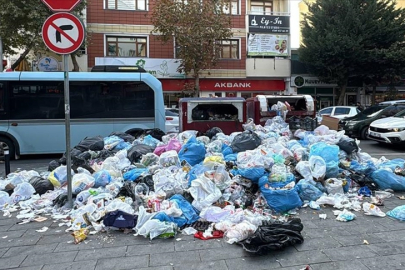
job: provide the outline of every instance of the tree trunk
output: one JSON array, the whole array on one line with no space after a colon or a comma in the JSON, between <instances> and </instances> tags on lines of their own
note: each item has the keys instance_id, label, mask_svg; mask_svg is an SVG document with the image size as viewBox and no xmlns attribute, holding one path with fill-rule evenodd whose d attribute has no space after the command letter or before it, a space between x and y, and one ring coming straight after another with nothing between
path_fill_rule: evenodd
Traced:
<instances>
[{"instance_id":1,"label":"tree trunk","mask_svg":"<svg viewBox=\"0 0 405 270\"><path fill-rule=\"evenodd\" d=\"M79 72L80 70L77 60L76 55L77 54L73 53L69 56L71 56L72 64L73 62L73 67L72 71L75 72Z\"/></svg>"},{"instance_id":2,"label":"tree trunk","mask_svg":"<svg viewBox=\"0 0 405 270\"><path fill-rule=\"evenodd\" d=\"M30 51L31 49L31 47L27 47L25 51L20 56L15 63L11 65L11 69L13 70L19 65L21 61L23 61Z\"/></svg>"},{"instance_id":3,"label":"tree trunk","mask_svg":"<svg viewBox=\"0 0 405 270\"><path fill-rule=\"evenodd\" d=\"M347 83L343 84L345 85L340 86L340 93L339 97L337 106L338 105L339 106L344 105L344 101L347 85Z\"/></svg>"},{"instance_id":4,"label":"tree trunk","mask_svg":"<svg viewBox=\"0 0 405 270\"><path fill-rule=\"evenodd\" d=\"M372 98L371 105L375 105L376 99L376 85L374 82L373 87L372 94Z\"/></svg>"},{"instance_id":5,"label":"tree trunk","mask_svg":"<svg viewBox=\"0 0 405 270\"><path fill-rule=\"evenodd\" d=\"M195 84L194 88L195 87L194 97L200 97L200 89L199 80L200 80L199 76L199 72L194 72Z\"/></svg>"}]
</instances>

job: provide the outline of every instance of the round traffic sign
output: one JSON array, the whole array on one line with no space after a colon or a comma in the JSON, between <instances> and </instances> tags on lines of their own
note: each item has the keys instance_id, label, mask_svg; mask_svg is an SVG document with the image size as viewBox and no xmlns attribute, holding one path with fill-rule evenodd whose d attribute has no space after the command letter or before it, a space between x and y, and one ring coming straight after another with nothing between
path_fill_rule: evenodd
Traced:
<instances>
[{"instance_id":1,"label":"round traffic sign","mask_svg":"<svg viewBox=\"0 0 405 270\"><path fill-rule=\"evenodd\" d=\"M84 27L80 20L75 16L69 13L62 12L54 14L47 18L42 28L42 37L46 46L51 50L56 53L61 54L69 54L79 49L84 40L85 33L84 32Z\"/></svg>"}]
</instances>

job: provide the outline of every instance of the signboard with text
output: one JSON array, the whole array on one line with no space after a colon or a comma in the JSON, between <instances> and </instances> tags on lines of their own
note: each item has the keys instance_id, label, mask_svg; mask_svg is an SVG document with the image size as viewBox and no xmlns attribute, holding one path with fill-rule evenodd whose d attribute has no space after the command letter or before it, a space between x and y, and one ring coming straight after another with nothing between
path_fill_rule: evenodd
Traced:
<instances>
[{"instance_id":1,"label":"signboard with text","mask_svg":"<svg viewBox=\"0 0 405 270\"><path fill-rule=\"evenodd\" d=\"M290 33L290 17L288 16L261 15L260 15L249 15L249 32L258 33L271 33L286 34Z\"/></svg>"},{"instance_id":2,"label":"signboard with text","mask_svg":"<svg viewBox=\"0 0 405 270\"><path fill-rule=\"evenodd\" d=\"M248 50L247 55L250 56L288 56L288 35L258 34L249 33L248 42Z\"/></svg>"}]
</instances>

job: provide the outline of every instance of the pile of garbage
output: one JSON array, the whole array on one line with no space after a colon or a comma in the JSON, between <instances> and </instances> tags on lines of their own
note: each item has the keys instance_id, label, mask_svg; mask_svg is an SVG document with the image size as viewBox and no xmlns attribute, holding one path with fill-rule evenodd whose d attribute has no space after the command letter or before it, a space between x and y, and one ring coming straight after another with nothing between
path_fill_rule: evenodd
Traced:
<instances>
[{"instance_id":1,"label":"pile of garbage","mask_svg":"<svg viewBox=\"0 0 405 270\"><path fill-rule=\"evenodd\" d=\"M66 154L60 160L49 163L49 172L23 171L11 173L0 182L0 210L9 215L14 211L21 210L17 216L25 222L33 221L45 213L62 222L72 233L77 244L91 234L101 233L113 227L152 239L173 237L180 232L202 239L223 238L228 244L238 243L248 252L261 253L304 242L301 221L296 215L296 210L302 207L318 209L323 205L332 205L335 209L336 220L345 222L355 219L357 212L384 217L384 213L378 207L395 191L405 191L405 161L401 159L388 160L384 158L376 159L360 150L359 142L344 135L344 131L329 130L326 126L319 126L313 131L298 129L293 133L282 117L278 116L266 122L265 126L248 123L244 125L245 131L226 135L218 128L210 130L208 136L198 136L196 131L166 134L157 129L136 138L124 133L114 133L107 137L87 137L71 150L72 166L71 170L74 199L74 209L67 207L67 179ZM394 209L386 214L405 221L405 205Z\"/></svg>"}]
</instances>

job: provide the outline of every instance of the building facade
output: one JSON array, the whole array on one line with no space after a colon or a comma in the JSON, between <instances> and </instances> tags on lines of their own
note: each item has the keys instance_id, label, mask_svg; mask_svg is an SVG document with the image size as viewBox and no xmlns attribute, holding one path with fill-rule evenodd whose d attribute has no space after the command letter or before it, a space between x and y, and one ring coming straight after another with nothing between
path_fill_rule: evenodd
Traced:
<instances>
[{"instance_id":1,"label":"building facade","mask_svg":"<svg viewBox=\"0 0 405 270\"><path fill-rule=\"evenodd\" d=\"M289 93L290 89L291 64L289 6L289 0L258 1L248 0L230 0L233 38L221 42L223 54L215 69L203 71L200 81L201 96L237 96L246 98L259 94L280 94ZM156 35L151 34L152 27L150 17L155 1L151 0L100 0L98 1L88 1L87 12L87 30L90 35L90 41L87 46L88 66L89 70L95 65L137 65L141 66L161 80L165 96L165 105L170 106L176 106L179 98L188 95L184 90L184 86L188 81L192 81L191 77L177 72L178 62L174 43L162 44Z\"/></svg>"}]
</instances>

